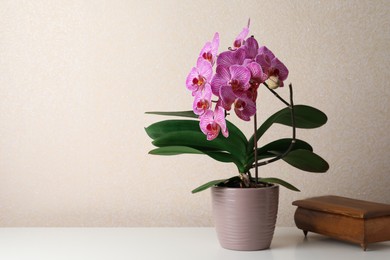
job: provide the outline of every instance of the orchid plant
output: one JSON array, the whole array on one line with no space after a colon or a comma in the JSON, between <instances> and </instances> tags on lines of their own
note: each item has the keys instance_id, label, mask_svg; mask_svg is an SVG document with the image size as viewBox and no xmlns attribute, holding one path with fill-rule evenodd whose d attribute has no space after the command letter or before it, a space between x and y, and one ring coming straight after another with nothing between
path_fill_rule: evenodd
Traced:
<instances>
[{"instance_id":1,"label":"orchid plant","mask_svg":"<svg viewBox=\"0 0 390 260\"><path fill-rule=\"evenodd\" d=\"M193 190L193 194L213 186L244 187L257 187L268 186L274 183L284 186L292 190L299 191L295 186L278 178L267 178L258 176L258 168L281 159L291 165L302 170L312 172L326 172L329 167L328 163L318 155L314 153L311 145L304 141L296 138L296 128L316 128L326 124L327 116L319 110L313 107L305 105L294 105L293 100L292 84L289 85L290 98L288 102L277 94L275 89L283 87L289 72L286 66L265 46L260 46L253 36L248 37L249 31L249 23L235 39L231 48L218 54L219 40L219 34L215 33L212 41L206 43L199 54L196 64L191 70L186 79L186 87L192 93L193 99L192 110L188 111L162 112L146 112L150 114L196 118L192 119L164 120L153 124L144 129L153 140L152 144L157 147L148 153L158 155L203 154L221 162L234 163L238 170L238 175L231 178L211 181ZM287 106L271 116L257 128L257 115L256 102L259 87L264 87ZM259 148L257 143L261 137L275 123L292 127L292 137L280 139L264 145ZM254 133L248 140L239 128L226 119L232 109L237 117L245 121L254 120ZM254 177L251 172L253 168L255 172Z\"/></svg>"}]
</instances>

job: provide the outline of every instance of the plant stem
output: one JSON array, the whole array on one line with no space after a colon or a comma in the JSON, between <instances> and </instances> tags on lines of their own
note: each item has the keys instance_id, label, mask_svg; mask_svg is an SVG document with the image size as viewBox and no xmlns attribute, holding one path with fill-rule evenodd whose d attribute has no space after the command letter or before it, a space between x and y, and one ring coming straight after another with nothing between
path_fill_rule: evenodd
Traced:
<instances>
[{"instance_id":1,"label":"plant stem","mask_svg":"<svg viewBox=\"0 0 390 260\"><path fill-rule=\"evenodd\" d=\"M257 151L258 148L257 143L257 111L254 116L254 151L255 169L255 182L257 188L258 180L258 172Z\"/></svg>"},{"instance_id":2,"label":"plant stem","mask_svg":"<svg viewBox=\"0 0 390 260\"><path fill-rule=\"evenodd\" d=\"M263 161L259 163L257 162L257 158L256 156L255 158L255 165L254 163L255 168L271 163L283 158L285 156L290 152L294 145L296 141L296 132L295 119L294 108L293 97L292 84L289 84L290 96L290 105L288 102L287 105L290 109L291 115L291 124L293 129L292 132L292 139L290 144L287 150L284 152L269 160ZM255 157L256 155L257 153L257 149L255 147ZM284 103L287 102L283 100L284 99L278 98L281 99ZM276 93L275 94L278 96Z\"/></svg>"},{"instance_id":3,"label":"plant stem","mask_svg":"<svg viewBox=\"0 0 390 260\"><path fill-rule=\"evenodd\" d=\"M267 84L264 82L263 84L266 86L269 91L270 91L281 101L288 107L292 106L292 104L290 104L280 96L273 89L269 88L268 84ZM292 97L292 92L290 89L290 94L291 96L290 101ZM290 85L289 88L291 85L290 83Z\"/></svg>"}]
</instances>

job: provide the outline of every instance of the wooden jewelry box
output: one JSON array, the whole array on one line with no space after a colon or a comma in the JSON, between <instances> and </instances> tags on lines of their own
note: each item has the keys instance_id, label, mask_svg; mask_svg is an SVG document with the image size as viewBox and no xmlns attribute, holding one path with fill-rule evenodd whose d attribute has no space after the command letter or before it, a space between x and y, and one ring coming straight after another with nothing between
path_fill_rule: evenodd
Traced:
<instances>
[{"instance_id":1,"label":"wooden jewelry box","mask_svg":"<svg viewBox=\"0 0 390 260\"><path fill-rule=\"evenodd\" d=\"M295 213L294 219L297 227L302 230L306 236L308 232L318 233L324 235L337 239L359 244L365 251L369 243L386 241L390 240L390 205L336 196L323 196L294 201L292 204L298 207Z\"/></svg>"}]
</instances>

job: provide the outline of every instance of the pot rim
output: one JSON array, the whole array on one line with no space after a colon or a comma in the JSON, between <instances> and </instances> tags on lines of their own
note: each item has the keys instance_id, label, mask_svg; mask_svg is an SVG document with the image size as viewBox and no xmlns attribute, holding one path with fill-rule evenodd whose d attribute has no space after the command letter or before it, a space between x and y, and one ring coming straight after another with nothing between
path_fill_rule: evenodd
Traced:
<instances>
[{"instance_id":1,"label":"pot rim","mask_svg":"<svg viewBox=\"0 0 390 260\"><path fill-rule=\"evenodd\" d=\"M250 192L249 191L261 190L274 189L279 188L280 185L276 184L271 184L271 186L263 187L254 187L244 188L232 187L216 186L212 186L211 189L220 190L224 189L227 190L244 191L244 192L246 191Z\"/></svg>"}]
</instances>

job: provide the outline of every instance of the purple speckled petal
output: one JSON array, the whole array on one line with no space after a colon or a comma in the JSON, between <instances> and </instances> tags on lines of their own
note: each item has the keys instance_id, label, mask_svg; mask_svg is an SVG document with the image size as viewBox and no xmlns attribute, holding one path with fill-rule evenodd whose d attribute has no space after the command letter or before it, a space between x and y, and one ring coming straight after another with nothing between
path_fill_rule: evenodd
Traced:
<instances>
[{"instance_id":1,"label":"purple speckled petal","mask_svg":"<svg viewBox=\"0 0 390 260\"><path fill-rule=\"evenodd\" d=\"M269 57L264 54L258 54L256 57L255 61L261 66L264 73L268 75L268 71L270 70L271 64L271 59L269 59Z\"/></svg>"},{"instance_id":2,"label":"purple speckled petal","mask_svg":"<svg viewBox=\"0 0 390 260\"><path fill-rule=\"evenodd\" d=\"M238 49L235 51L227 51L220 53L217 59L217 65L231 66L232 65L242 65L245 59L246 55L246 53L244 49Z\"/></svg>"},{"instance_id":3,"label":"purple speckled petal","mask_svg":"<svg viewBox=\"0 0 390 260\"><path fill-rule=\"evenodd\" d=\"M198 71L196 67L192 68L186 79L186 85L187 89L192 90L190 91L194 91L196 90L198 86L193 84L193 82L194 78L198 78L199 74L198 75Z\"/></svg>"},{"instance_id":4,"label":"purple speckled petal","mask_svg":"<svg viewBox=\"0 0 390 260\"><path fill-rule=\"evenodd\" d=\"M261 46L258 50L258 54L262 54L266 56L271 60L276 57L275 56L272 52L273 51L269 50L266 46Z\"/></svg>"},{"instance_id":5,"label":"purple speckled petal","mask_svg":"<svg viewBox=\"0 0 390 260\"><path fill-rule=\"evenodd\" d=\"M257 41L254 37L250 37L245 41L245 45L246 57L248 59L253 59L257 56L258 52L258 50L259 46Z\"/></svg>"},{"instance_id":6,"label":"purple speckled petal","mask_svg":"<svg viewBox=\"0 0 390 260\"><path fill-rule=\"evenodd\" d=\"M217 55L219 44L220 41L218 32L217 31L214 35L211 45L211 52L215 58L216 56L217 58Z\"/></svg>"},{"instance_id":7,"label":"purple speckled petal","mask_svg":"<svg viewBox=\"0 0 390 260\"><path fill-rule=\"evenodd\" d=\"M204 90L202 91L197 92L197 93L195 96L193 104L193 110L195 114L200 116L204 114L207 110L211 108L211 99L212 95L211 90L211 86L208 84L206 84Z\"/></svg>"},{"instance_id":8,"label":"purple speckled petal","mask_svg":"<svg viewBox=\"0 0 390 260\"><path fill-rule=\"evenodd\" d=\"M249 33L249 29L248 27L244 27L243 29L236 38L235 40L239 40L243 41L245 39Z\"/></svg>"},{"instance_id":9,"label":"purple speckled petal","mask_svg":"<svg viewBox=\"0 0 390 260\"><path fill-rule=\"evenodd\" d=\"M280 82L281 81L283 81L287 79L288 75L289 72L287 68L278 58L274 58L271 63L271 67L272 67L277 70L278 70L278 74Z\"/></svg>"},{"instance_id":10,"label":"purple speckled petal","mask_svg":"<svg viewBox=\"0 0 390 260\"><path fill-rule=\"evenodd\" d=\"M249 33L249 30L250 20L249 18L247 27L244 27L243 29L237 37L236 37L234 42L233 43L233 48L236 49L240 47L243 43L245 39Z\"/></svg>"},{"instance_id":11,"label":"purple speckled petal","mask_svg":"<svg viewBox=\"0 0 390 260\"><path fill-rule=\"evenodd\" d=\"M207 135L209 131L207 130L207 126L210 124L212 124L214 120L213 117L213 111L209 109L200 117L200 128L202 132L206 135Z\"/></svg>"},{"instance_id":12,"label":"purple speckled petal","mask_svg":"<svg viewBox=\"0 0 390 260\"><path fill-rule=\"evenodd\" d=\"M249 70L245 66L239 65L233 65L229 67L229 68L231 76L231 80L237 80L239 83L239 89L236 90L247 90L249 87L249 81L251 77L251 74Z\"/></svg>"},{"instance_id":13,"label":"purple speckled petal","mask_svg":"<svg viewBox=\"0 0 390 260\"><path fill-rule=\"evenodd\" d=\"M228 67L224 66L218 66L216 69L216 73L212 79L211 82L212 93L217 96L219 96L221 86L227 85L230 80L231 77L230 72Z\"/></svg>"},{"instance_id":14,"label":"purple speckled petal","mask_svg":"<svg viewBox=\"0 0 390 260\"><path fill-rule=\"evenodd\" d=\"M256 112L256 104L250 99L240 99L240 98L236 100L234 110L237 116L241 119L245 121L250 121L250 117L254 115Z\"/></svg>"},{"instance_id":15,"label":"purple speckled petal","mask_svg":"<svg viewBox=\"0 0 390 260\"><path fill-rule=\"evenodd\" d=\"M256 81L258 84L262 83L267 79L267 75L263 72L262 67L256 62L252 62L248 64L247 67L249 70L251 74L251 79Z\"/></svg>"},{"instance_id":16,"label":"purple speckled petal","mask_svg":"<svg viewBox=\"0 0 390 260\"><path fill-rule=\"evenodd\" d=\"M212 47L212 43L210 42L206 42L204 46L201 50L200 55L199 53L199 57L203 57L203 54L211 51Z\"/></svg>"},{"instance_id":17,"label":"purple speckled petal","mask_svg":"<svg viewBox=\"0 0 390 260\"><path fill-rule=\"evenodd\" d=\"M200 57L197 61L197 65L198 73L205 78L207 82L210 82L212 75L213 71L212 70L212 65L208 61L201 58Z\"/></svg>"},{"instance_id":18,"label":"purple speckled petal","mask_svg":"<svg viewBox=\"0 0 390 260\"><path fill-rule=\"evenodd\" d=\"M231 106L237 98L232 89L231 86L227 85L221 87L219 95L222 101L222 105L224 108L225 109L229 111L231 108Z\"/></svg>"},{"instance_id":19,"label":"purple speckled petal","mask_svg":"<svg viewBox=\"0 0 390 260\"><path fill-rule=\"evenodd\" d=\"M226 125L225 116L225 112L222 108L217 106L214 112L210 110L207 110L200 118L200 127L203 133L207 136L207 140L212 140L218 137L220 131L222 128L222 134L226 137L228 137L228 131Z\"/></svg>"},{"instance_id":20,"label":"purple speckled petal","mask_svg":"<svg viewBox=\"0 0 390 260\"><path fill-rule=\"evenodd\" d=\"M219 34L216 32L214 35L212 42L206 42L199 55L199 59L200 58L208 62L213 66L216 60L219 44Z\"/></svg>"},{"instance_id":21,"label":"purple speckled petal","mask_svg":"<svg viewBox=\"0 0 390 260\"><path fill-rule=\"evenodd\" d=\"M226 125L225 112L225 111L222 107L218 106L215 108L214 115L214 119L217 124L221 127L222 134L226 137L228 137L228 130Z\"/></svg>"}]
</instances>

